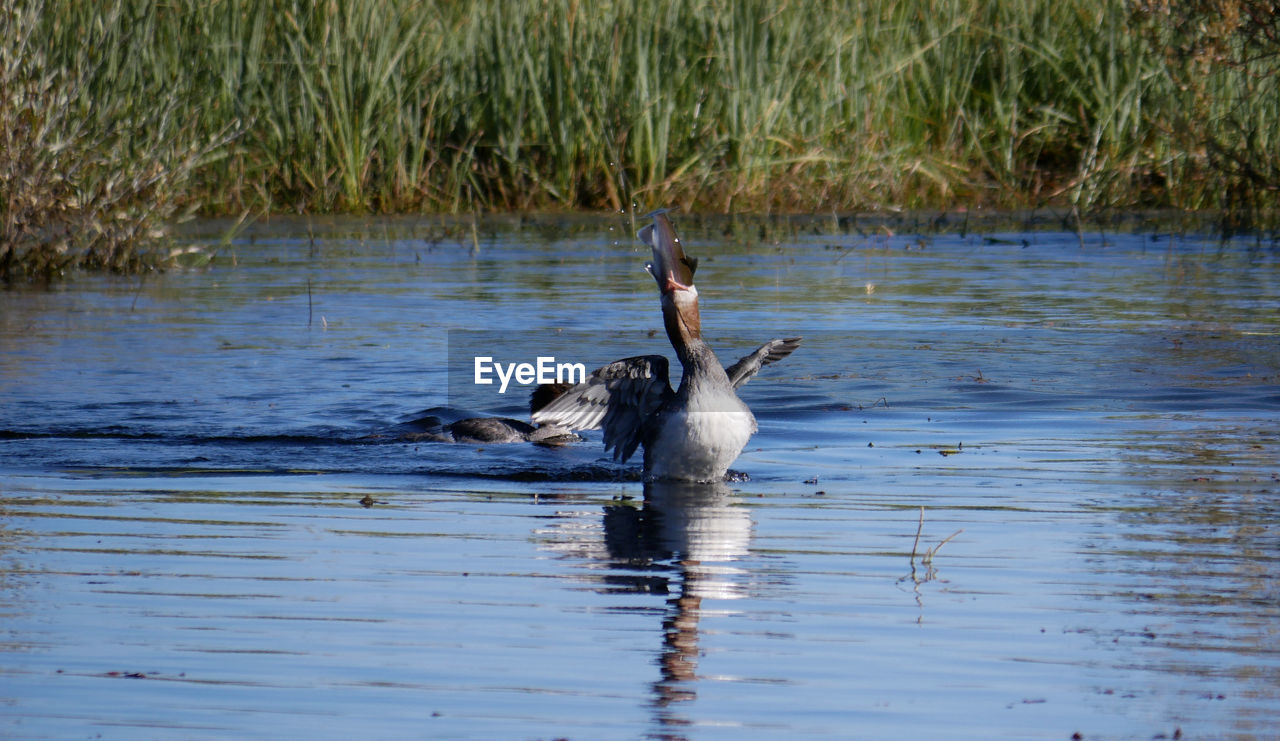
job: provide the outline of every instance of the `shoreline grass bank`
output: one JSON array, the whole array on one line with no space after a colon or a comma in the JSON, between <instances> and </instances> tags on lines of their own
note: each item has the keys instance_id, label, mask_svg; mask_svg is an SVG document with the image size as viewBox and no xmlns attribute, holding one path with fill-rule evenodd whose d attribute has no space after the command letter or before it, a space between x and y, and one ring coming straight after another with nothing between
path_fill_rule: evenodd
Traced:
<instances>
[{"instance_id":1,"label":"shoreline grass bank","mask_svg":"<svg viewBox=\"0 0 1280 741\"><path fill-rule=\"evenodd\" d=\"M1149 209L1220 212L1224 232L1274 225L1280 199L1280 24L1260 0L1208 0L1190 3L1060 0L989 4L972 0L878 0L805 3L644 0L588 4L573 0L406 0L177 2L30 0L3 11L0 120L9 129L0 166L6 209L0 266L60 244L38 273L70 255L93 255L87 264L129 269L115 246L143 242L185 213L464 213L539 210L616 210L673 203L690 212L824 213L890 209L1069 209L1080 219L1100 210ZM78 232L100 235L86 248Z\"/></svg>"}]
</instances>

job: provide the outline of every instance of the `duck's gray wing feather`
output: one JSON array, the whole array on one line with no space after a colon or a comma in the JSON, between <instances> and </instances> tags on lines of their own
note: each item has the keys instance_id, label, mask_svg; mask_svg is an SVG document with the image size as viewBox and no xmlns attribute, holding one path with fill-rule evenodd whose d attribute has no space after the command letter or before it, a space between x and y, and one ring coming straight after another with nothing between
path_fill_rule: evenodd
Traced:
<instances>
[{"instance_id":1,"label":"duck's gray wing feather","mask_svg":"<svg viewBox=\"0 0 1280 741\"><path fill-rule=\"evenodd\" d=\"M643 422L660 407L666 397L672 393L668 375L669 363L663 355L648 355L619 360L596 370L583 382L572 387L561 396L533 414L533 421L540 424L552 423L574 430L603 429L605 452L612 450L615 459L625 462L641 443Z\"/></svg>"},{"instance_id":2,"label":"duck's gray wing feather","mask_svg":"<svg viewBox=\"0 0 1280 741\"><path fill-rule=\"evenodd\" d=\"M783 359L790 355L799 345L802 337L790 337L773 339L742 358L726 369L726 373L734 389L741 387L764 366Z\"/></svg>"}]
</instances>

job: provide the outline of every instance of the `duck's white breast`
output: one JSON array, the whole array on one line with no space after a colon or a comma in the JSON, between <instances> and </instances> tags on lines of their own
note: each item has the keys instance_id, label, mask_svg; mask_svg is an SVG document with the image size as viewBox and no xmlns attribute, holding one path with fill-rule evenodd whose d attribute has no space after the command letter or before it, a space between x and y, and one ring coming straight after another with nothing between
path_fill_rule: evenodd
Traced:
<instances>
[{"instance_id":1,"label":"duck's white breast","mask_svg":"<svg viewBox=\"0 0 1280 741\"><path fill-rule=\"evenodd\" d=\"M745 447L751 436L756 430L756 422L749 409L735 395L730 402L724 399L672 413L664 419L658 434L646 451L646 463L645 476L646 480L665 479L700 481L712 481L722 479L729 467Z\"/></svg>"}]
</instances>

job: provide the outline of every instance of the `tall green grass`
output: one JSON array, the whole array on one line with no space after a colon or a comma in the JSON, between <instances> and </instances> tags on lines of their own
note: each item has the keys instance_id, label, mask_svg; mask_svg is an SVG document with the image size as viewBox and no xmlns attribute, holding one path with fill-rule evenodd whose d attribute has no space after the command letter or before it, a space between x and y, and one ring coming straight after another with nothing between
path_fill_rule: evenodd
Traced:
<instances>
[{"instance_id":1,"label":"tall green grass","mask_svg":"<svg viewBox=\"0 0 1280 741\"><path fill-rule=\"evenodd\" d=\"M1228 206L1221 194L1245 192L1255 211L1275 208L1280 114L1275 53L1230 68L1177 52L1188 30L1158 1L1062 0L992 3L975 0L822 0L806 3L759 0L631 0L627 2L564 0L219 0L215 2L130 0L18 0L41 11L20 56L39 53L49 70L74 70L74 103L59 113L90 138L129 128L128 142L107 142L113 163L172 161L174 151L200 151L199 163L174 183L173 200L215 213L249 210L334 212L616 209L674 203L696 211L817 211L933 207L1071 207L1082 213L1107 208ZM1244 121L1245 145L1226 148ZM1235 47L1234 26L1215 32ZM218 141L215 157L200 147ZM1214 0L1228 6L1257 0Z\"/></svg>"},{"instance_id":2,"label":"tall green grass","mask_svg":"<svg viewBox=\"0 0 1280 741\"><path fill-rule=\"evenodd\" d=\"M1264 221L1275 225L1280 189L1280 129L1275 125L1280 113L1280 10L1274 0L1200 0L1176 4L1163 0L1137 0L1138 13L1146 22L1141 27L1162 64L1161 71L1173 85L1178 106L1153 124L1175 144L1175 154L1170 157L1169 170L1190 169L1207 168L1213 175L1205 193L1196 193L1200 200L1177 204L1196 208L1212 203L1222 214L1224 231L1253 228Z\"/></svg>"},{"instance_id":3,"label":"tall green grass","mask_svg":"<svg viewBox=\"0 0 1280 741\"><path fill-rule=\"evenodd\" d=\"M194 205L195 175L209 165L234 134L232 125L224 121L198 131L185 126L186 101L177 94L139 86L128 65L122 71L112 65L121 58L82 52L57 61L39 26L44 15L40 4L21 4L0 9L0 278L54 276L71 267L90 267L129 272L164 260L165 254L146 250ZM129 21L117 7L98 15L99 24L76 30L77 43L85 50L102 49L119 42L118 33ZM114 94L103 98L91 80L111 78Z\"/></svg>"}]
</instances>

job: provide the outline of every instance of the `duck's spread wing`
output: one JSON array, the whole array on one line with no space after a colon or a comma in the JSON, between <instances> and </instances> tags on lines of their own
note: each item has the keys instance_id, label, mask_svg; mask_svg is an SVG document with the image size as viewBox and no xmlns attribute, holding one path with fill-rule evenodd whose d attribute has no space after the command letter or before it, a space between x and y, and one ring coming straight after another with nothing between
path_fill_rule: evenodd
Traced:
<instances>
[{"instance_id":1,"label":"duck's spread wing","mask_svg":"<svg viewBox=\"0 0 1280 741\"><path fill-rule=\"evenodd\" d=\"M561 396L533 414L533 421L540 424L552 423L574 430L603 429L605 450L613 450L615 460L626 461L641 443L643 422L660 407L665 397L672 393L669 381L667 359L659 354L618 360L595 371L583 382L572 387Z\"/></svg>"},{"instance_id":2,"label":"duck's spread wing","mask_svg":"<svg viewBox=\"0 0 1280 741\"><path fill-rule=\"evenodd\" d=\"M726 373L732 385L735 389L743 385L751 378L764 366L783 359L790 355L799 345L802 337L790 337L771 340L742 358L726 369Z\"/></svg>"}]
</instances>

